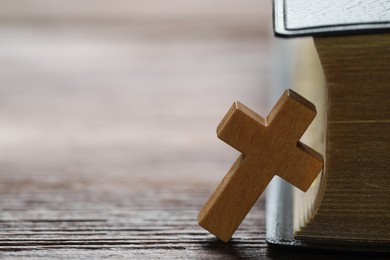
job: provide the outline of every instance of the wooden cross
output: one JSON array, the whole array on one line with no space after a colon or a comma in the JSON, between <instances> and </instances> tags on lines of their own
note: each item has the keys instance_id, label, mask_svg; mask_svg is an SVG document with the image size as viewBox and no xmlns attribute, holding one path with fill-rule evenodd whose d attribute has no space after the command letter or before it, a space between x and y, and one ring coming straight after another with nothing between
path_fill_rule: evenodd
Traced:
<instances>
[{"instance_id":1,"label":"wooden cross","mask_svg":"<svg viewBox=\"0 0 390 260\"><path fill-rule=\"evenodd\" d=\"M323 160L321 155L299 141L302 136L316 115L316 110L314 105L296 93L291 90L286 90L266 119L263 118L239 102L235 102L217 128L217 134L219 138L242 153L199 213L198 218L199 225L215 235L224 242L228 242L251 208L258 199L274 176L278 175L303 191L307 191L323 167Z\"/></svg>"}]
</instances>

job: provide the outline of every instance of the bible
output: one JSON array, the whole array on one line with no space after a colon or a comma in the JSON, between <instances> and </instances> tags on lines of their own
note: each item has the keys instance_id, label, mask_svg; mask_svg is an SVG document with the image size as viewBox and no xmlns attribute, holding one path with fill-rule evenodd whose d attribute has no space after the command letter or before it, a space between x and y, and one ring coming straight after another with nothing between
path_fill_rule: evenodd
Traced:
<instances>
[{"instance_id":1,"label":"bible","mask_svg":"<svg viewBox=\"0 0 390 260\"><path fill-rule=\"evenodd\" d=\"M274 27L276 36L289 38L306 36L300 40L294 40L293 56L295 61L291 66L292 76L283 83L293 89L316 105L317 117L301 140L324 155L324 170L305 194L279 179L271 183L267 193L266 212L267 242L276 245L338 249L342 250L390 252L390 13L388 4L383 1L278 0L274 0ZM289 45L289 40L284 40L283 45Z\"/></svg>"}]
</instances>

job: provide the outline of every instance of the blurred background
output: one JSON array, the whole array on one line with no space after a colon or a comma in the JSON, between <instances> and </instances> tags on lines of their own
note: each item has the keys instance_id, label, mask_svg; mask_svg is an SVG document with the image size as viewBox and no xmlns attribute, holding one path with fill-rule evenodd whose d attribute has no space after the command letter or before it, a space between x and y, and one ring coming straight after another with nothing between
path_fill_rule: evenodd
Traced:
<instances>
[{"instance_id":1,"label":"blurred background","mask_svg":"<svg viewBox=\"0 0 390 260\"><path fill-rule=\"evenodd\" d=\"M266 114L270 108L267 104L270 69L270 38L272 38L271 1L247 0L201 0L191 1L169 0L83 0L0 0L0 160L2 189L9 189L16 185L20 191L39 184L43 190L53 187L57 189L101 189L109 181L128 188L129 182L166 183L212 183L213 187L224 175L238 153L216 138L215 128L234 100L239 100L259 113ZM87 184L94 177L94 186Z\"/></svg>"},{"instance_id":2,"label":"blurred background","mask_svg":"<svg viewBox=\"0 0 390 260\"><path fill-rule=\"evenodd\" d=\"M215 241L215 237L199 227L196 220L198 211L233 163L239 153L216 137L216 127L235 100L239 100L264 116L270 109L270 82L273 77L271 0L109 0L0 0L0 251L2 256L49 257L88 258L105 255L112 256L112 249L123 250L123 256L130 257L173 255L187 257L260 255L265 253L263 200L252 210L239 229L238 240L228 245Z\"/></svg>"}]
</instances>

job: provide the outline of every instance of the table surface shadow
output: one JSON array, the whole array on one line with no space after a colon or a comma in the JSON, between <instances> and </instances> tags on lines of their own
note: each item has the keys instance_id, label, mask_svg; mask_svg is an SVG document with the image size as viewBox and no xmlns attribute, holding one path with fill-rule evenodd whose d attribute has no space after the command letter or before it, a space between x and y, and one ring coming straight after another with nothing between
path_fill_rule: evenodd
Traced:
<instances>
[{"instance_id":1,"label":"table surface shadow","mask_svg":"<svg viewBox=\"0 0 390 260\"><path fill-rule=\"evenodd\" d=\"M250 0L183 1L175 0L159 1L143 0L83 1L20 0L0 2L0 258L43 258L84 259L104 258L181 258L242 258L299 259L356 258L365 256L333 252L272 248L265 242L264 199L259 200L229 243L223 243L197 225L197 212L228 170L238 153L216 138L215 128L234 100L239 100L263 115L269 111L269 87L272 75L272 45L271 2Z\"/></svg>"}]
</instances>

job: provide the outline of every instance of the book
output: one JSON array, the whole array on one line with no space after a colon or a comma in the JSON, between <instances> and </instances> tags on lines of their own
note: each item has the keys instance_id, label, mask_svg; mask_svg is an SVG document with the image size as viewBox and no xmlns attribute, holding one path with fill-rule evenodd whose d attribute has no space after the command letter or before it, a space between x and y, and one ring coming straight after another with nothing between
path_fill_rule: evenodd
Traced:
<instances>
[{"instance_id":1,"label":"book","mask_svg":"<svg viewBox=\"0 0 390 260\"><path fill-rule=\"evenodd\" d=\"M296 91L315 104L318 112L317 118L301 140L323 154L325 161L324 170L306 194L279 179L272 184L267 195L267 240L270 244L323 248L332 248L356 251L390 251L390 27L390 12L384 12L379 2L371 2L370 8L360 1L323 1L316 6L316 1L274 1L276 35L289 37L300 36L312 36L301 41L294 50L297 61L291 81Z\"/></svg>"}]
</instances>

